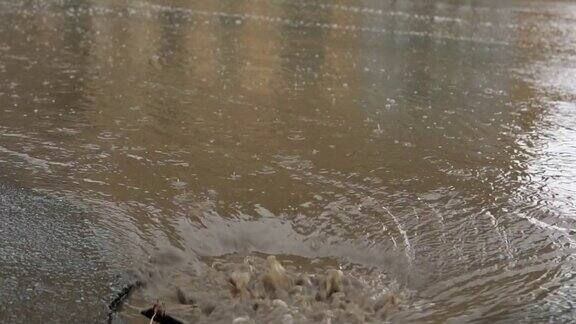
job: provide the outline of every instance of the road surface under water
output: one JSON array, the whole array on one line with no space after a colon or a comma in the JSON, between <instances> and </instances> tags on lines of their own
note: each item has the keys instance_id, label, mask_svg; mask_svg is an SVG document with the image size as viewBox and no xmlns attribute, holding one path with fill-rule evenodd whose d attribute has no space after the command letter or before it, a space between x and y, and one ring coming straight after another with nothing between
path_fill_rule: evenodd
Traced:
<instances>
[{"instance_id":1,"label":"road surface under water","mask_svg":"<svg viewBox=\"0 0 576 324\"><path fill-rule=\"evenodd\" d=\"M320 272L323 265L337 267L376 287L394 284L411 293L410 305L392 320L399 322L487 321L508 322L570 321L575 315L576 179L576 6L569 2L535 1L329 1L325 0L111 1L16 1L0 1L0 234L0 321L25 322L106 321L106 306L131 273L155 267L148 258L171 250L191 269L231 265L246 256L274 255L301 271ZM129 304L123 318L134 323L145 321L136 311L156 298L150 291ZM216 277L196 278L206 290L219 289ZM222 322L230 322L237 314L225 313Z\"/></svg>"}]
</instances>

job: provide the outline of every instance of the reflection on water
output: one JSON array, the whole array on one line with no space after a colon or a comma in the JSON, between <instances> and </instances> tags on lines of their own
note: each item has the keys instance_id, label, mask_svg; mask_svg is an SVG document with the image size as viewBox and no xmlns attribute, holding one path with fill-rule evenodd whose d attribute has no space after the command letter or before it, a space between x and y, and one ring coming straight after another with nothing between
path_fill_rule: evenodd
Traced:
<instances>
[{"instance_id":1,"label":"reflection on water","mask_svg":"<svg viewBox=\"0 0 576 324\"><path fill-rule=\"evenodd\" d=\"M488 2L460 5L449 2L388 1L338 2L283 0L208 1L191 4L185 1L56 1L40 2L0 1L0 179L86 204L94 215L90 222L105 248L124 256L115 262L126 271L144 266L149 255L166 248L180 249L197 268L208 258L255 253L274 254L295 259L301 268L316 260L330 260L342 268L361 268L364 274L384 273L407 289L416 291L422 306L405 315L404 320L433 321L466 321L481 317L510 321L572 318L574 201L573 175L574 45L576 7L569 4L540 4L522 1Z\"/></svg>"}]
</instances>

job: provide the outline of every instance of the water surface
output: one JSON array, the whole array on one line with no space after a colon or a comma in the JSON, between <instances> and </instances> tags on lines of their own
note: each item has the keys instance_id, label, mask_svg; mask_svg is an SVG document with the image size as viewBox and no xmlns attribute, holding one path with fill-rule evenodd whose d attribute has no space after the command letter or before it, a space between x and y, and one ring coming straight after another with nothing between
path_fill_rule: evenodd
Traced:
<instances>
[{"instance_id":1,"label":"water surface","mask_svg":"<svg viewBox=\"0 0 576 324\"><path fill-rule=\"evenodd\" d=\"M149 255L168 249L181 251L192 267L206 266L215 258L227 263L237 255L278 254L304 268L321 261L371 277L383 275L382 285L393 281L416 294L414 306L396 321L437 322L478 320L512 322L566 321L574 317L574 281L576 146L576 6L568 2L502 1L451 2L379 1L222 0L216 1L0 1L0 181L83 207L82 217L64 217L62 228L72 234L87 230L89 235L58 235L63 246L88 244L84 258L70 254L72 264L86 264L93 254L105 259L109 272L101 277L76 275L78 289L100 286L99 297L83 302L63 299L58 306L101 320L101 311L86 315L86 306L100 309L120 287L112 277L146 266ZM26 245L0 245L0 275L12 281L0 281L0 317L25 322L38 316L34 305L53 306L50 298L32 302L20 298L25 275L40 279L45 270L26 257L10 265L7 250L26 254ZM29 234L39 230L27 220L11 225ZM63 276L50 278L58 288L70 280ZM67 314L49 314L47 319L65 322ZM20 317L12 317L9 305L19 305ZM58 263L46 261L48 271ZM18 268L30 268L28 274L19 273Z\"/></svg>"}]
</instances>

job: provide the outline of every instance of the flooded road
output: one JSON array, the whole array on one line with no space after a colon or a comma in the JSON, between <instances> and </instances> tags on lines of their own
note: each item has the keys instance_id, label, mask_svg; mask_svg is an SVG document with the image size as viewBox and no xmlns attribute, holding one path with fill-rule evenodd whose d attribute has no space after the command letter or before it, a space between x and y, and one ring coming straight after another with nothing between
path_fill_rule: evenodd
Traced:
<instances>
[{"instance_id":1,"label":"flooded road","mask_svg":"<svg viewBox=\"0 0 576 324\"><path fill-rule=\"evenodd\" d=\"M390 319L394 322L515 322L568 321L574 317L576 224L576 5L566 2L502 1L453 2L381 1L220 0L214 1L51 1L0 1L0 184L0 234L0 321L27 322L106 321L106 306L133 273L156 266L148 258L166 251L177 254L187 269L213 269L241 263L242 257L275 255L301 272L321 272L325 266L336 267L375 287L396 285L410 294L410 305ZM160 297L161 286L131 300L122 318L132 323L148 323L137 311ZM199 291L219 290L218 277L205 271L193 277ZM225 313L218 321L229 323L239 314Z\"/></svg>"}]
</instances>

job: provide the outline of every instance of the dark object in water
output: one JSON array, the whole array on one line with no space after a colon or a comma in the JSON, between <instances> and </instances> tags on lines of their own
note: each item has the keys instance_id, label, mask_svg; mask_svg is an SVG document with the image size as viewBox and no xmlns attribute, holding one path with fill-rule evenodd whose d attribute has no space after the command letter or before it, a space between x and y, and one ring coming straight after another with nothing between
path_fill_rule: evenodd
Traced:
<instances>
[{"instance_id":1,"label":"dark object in water","mask_svg":"<svg viewBox=\"0 0 576 324\"><path fill-rule=\"evenodd\" d=\"M121 309L124 302L133 292L137 288L141 287L142 283L139 281L137 281L132 284L125 286L118 294L109 304L108 323L112 323L113 319L113 314Z\"/></svg>"},{"instance_id":2,"label":"dark object in water","mask_svg":"<svg viewBox=\"0 0 576 324\"><path fill-rule=\"evenodd\" d=\"M154 316L154 321L161 324L184 324L181 321L174 318L162 311L157 311L155 306L141 311L141 314L145 316L150 319Z\"/></svg>"}]
</instances>

